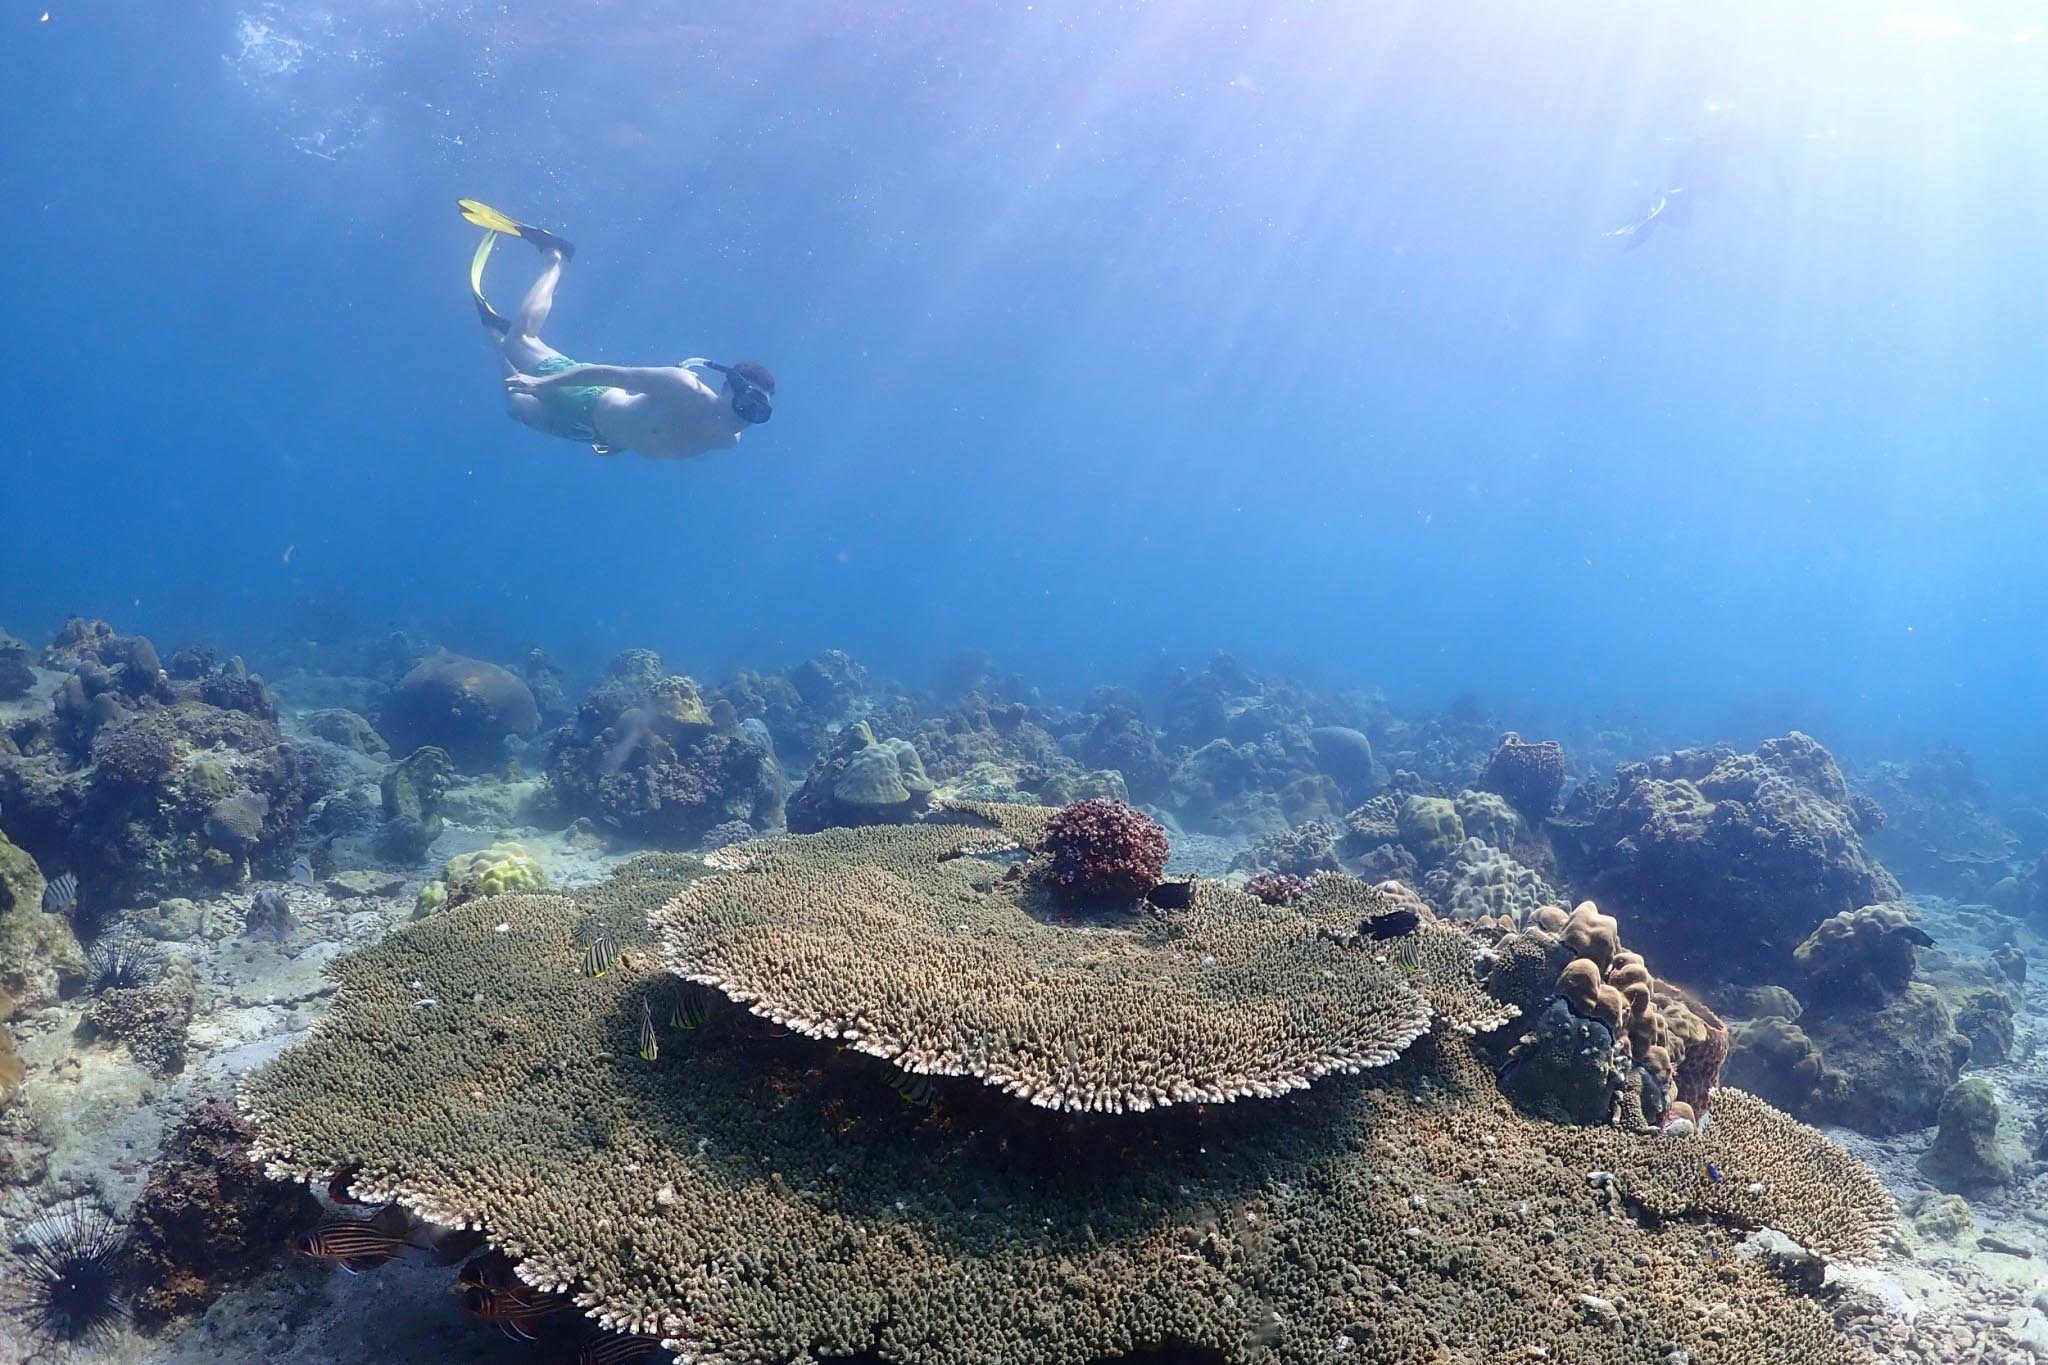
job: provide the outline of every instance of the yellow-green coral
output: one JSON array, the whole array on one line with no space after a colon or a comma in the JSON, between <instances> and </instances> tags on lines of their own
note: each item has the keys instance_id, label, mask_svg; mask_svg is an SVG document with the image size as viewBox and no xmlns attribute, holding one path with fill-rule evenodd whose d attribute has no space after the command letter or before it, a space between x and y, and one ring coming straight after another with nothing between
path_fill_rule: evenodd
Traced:
<instances>
[{"instance_id":1,"label":"yellow-green coral","mask_svg":"<svg viewBox=\"0 0 2048 1365\"><path fill-rule=\"evenodd\" d=\"M501 841L476 851L449 859L442 878L425 884L416 901L413 918L422 918L442 910L448 903L515 892L545 889L548 883L544 868L531 850L516 841Z\"/></svg>"}]
</instances>

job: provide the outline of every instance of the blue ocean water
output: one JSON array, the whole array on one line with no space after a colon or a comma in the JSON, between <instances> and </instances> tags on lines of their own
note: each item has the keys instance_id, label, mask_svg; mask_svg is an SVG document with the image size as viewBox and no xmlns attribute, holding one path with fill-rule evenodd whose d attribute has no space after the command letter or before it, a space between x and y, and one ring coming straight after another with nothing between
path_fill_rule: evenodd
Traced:
<instances>
[{"instance_id":1,"label":"blue ocean water","mask_svg":"<svg viewBox=\"0 0 2048 1365\"><path fill-rule=\"evenodd\" d=\"M2039 770L2043 552L2048 104L2031 5L1135 4L212 4L158 6L38 0L0 15L9 325L0 341L0 624L39 641L67 614L246 649L317 610L410 625L488 657L542 644L581 669L636 644L703 678L837 647L913 682L964 646L1062 691L1229 649L1255 666L1431 705L1476 690L1505 718L1634 716L1682 737L1747 739L1795 723L1845 747L1892 752L1952 737L2008 778ZM466 296L466 194L559 229L579 244L547 339L579 359L760 358L779 376L777 417L734 450L679 466L605 459L512 425ZM1610 235L1676 188L1692 196L1639 242ZM513 300L534 258L501 250L492 291Z\"/></svg>"}]
</instances>

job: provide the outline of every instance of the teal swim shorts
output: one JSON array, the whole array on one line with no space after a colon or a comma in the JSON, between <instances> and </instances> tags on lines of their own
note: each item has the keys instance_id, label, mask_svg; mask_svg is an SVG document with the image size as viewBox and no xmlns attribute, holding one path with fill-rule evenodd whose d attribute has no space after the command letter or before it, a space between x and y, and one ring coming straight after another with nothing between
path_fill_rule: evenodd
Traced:
<instances>
[{"instance_id":1,"label":"teal swim shorts","mask_svg":"<svg viewBox=\"0 0 2048 1365\"><path fill-rule=\"evenodd\" d=\"M594 424L594 413L598 402L609 386L577 385L543 388L534 393L541 405L541 430L563 438L595 444L599 439ZM571 368L580 363L558 354L540 361L531 372L542 377Z\"/></svg>"}]
</instances>

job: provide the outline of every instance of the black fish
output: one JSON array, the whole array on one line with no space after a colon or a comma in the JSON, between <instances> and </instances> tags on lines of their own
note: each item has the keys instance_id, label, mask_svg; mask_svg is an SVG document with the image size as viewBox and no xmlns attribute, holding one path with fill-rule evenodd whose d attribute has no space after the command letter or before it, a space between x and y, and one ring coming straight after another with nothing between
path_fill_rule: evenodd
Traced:
<instances>
[{"instance_id":1,"label":"black fish","mask_svg":"<svg viewBox=\"0 0 2048 1365\"><path fill-rule=\"evenodd\" d=\"M1165 910L1180 910L1188 908L1192 904L1198 883L1191 878L1186 880L1160 883L1146 892L1144 898L1154 908Z\"/></svg>"},{"instance_id":2,"label":"black fish","mask_svg":"<svg viewBox=\"0 0 2048 1365\"><path fill-rule=\"evenodd\" d=\"M1919 947L1928 948L1935 946L1936 940L1921 929L1914 925L1906 925L1897 930L1898 934L1909 942Z\"/></svg>"},{"instance_id":3,"label":"black fish","mask_svg":"<svg viewBox=\"0 0 2048 1365\"><path fill-rule=\"evenodd\" d=\"M1420 916L1415 910L1403 908L1378 914L1369 917L1361 924L1359 932L1370 939L1381 941L1409 934L1417 928L1420 922Z\"/></svg>"},{"instance_id":4,"label":"black fish","mask_svg":"<svg viewBox=\"0 0 2048 1365\"><path fill-rule=\"evenodd\" d=\"M45 886L42 898L42 910L51 913L68 913L78 904L78 881L75 874L67 872L49 881Z\"/></svg>"}]
</instances>

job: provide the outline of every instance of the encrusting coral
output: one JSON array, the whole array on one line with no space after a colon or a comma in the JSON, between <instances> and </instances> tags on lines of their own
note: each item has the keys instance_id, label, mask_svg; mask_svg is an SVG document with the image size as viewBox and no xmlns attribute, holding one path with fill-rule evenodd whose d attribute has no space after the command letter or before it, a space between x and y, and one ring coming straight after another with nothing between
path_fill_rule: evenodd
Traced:
<instances>
[{"instance_id":1,"label":"encrusting coral","mask_svg":"<svg viewBox=\"0 0 2048 1365\"><path fill-rule=\"evenodd\" d=\"M894 1362L1043 1364L1156 1351L1231 1362L1320 1360L1335 1352L1384 1363L1548 1357L1600 1364L1649 1360L1849 1362L1864 1358L1802 1289L1732 1249L1739 1231L1770 1224L1822 1256L1859 1256L1893 1225L1893 1206L1869 1171L1768 1106L1724 1088L1707 1129L1679 1140L1630 1124L1570 1128L1527 1118L1503 1099L1460 1024L1498 1004L1437 980L1453 928L1422 920L1415 949L1371 936L1385 894L1344 877L1319 877L1300 928L1280 932L1282 911L1203 882L1187 910L1198 939L1159 981L1163 1003L1121 986L1136 965L1165 971L1170 935L1134 959L1143 929L1086 921L1059 927L1082 947L1051 950L1008 871L1050 812L955 812L959 824L843 831L727 849L722 872L677 855L643 857L577 897L514 894L455 908L337 961L335 1006L306 1041L248 1080L240 1097L274 1173L398 1202L439 1224L482 1227L530 1285L566 1288L605 1327L654 1335L696 1361L761 1363L864 1354ZM899 946L897 995L863 1002L862 1037L910 1032L897 1021L1020 1017L1016 996L1046 985L1125 1004L1071 1042L1076 1055L1116 1035L1125 1077L1172 1061L1183 1026L1254 1057L1271 1029L1347 998L1426 996L1424 1032L1386 1065L1277 1098L1117 1114L1044 1110L967 1080L913 1078L828 1040L781 1033L735 1008L660 1028L658 1057L638 1042L645 1019L681 1019L670 960L694 943L693 918L718 910L782 940L777 991L842 974L834 958ZM947 961L1018 962L1020 944L1083 975L959 974ZM746 910L731 885L808 887L808 901ZM600 932L619 949L613 969L592 980L578 965ZM1282 945L1279 963L1206 954L1264 936ZM956 918L931 926L933 887L959 897ZM882 889L925 888L894 920ZM1246 924L1210 924L1214 896ZM1349 968L1328 981L1299 968L1318 961ZM642 927L656 911L665 944Z\"/></svg>"}]
</instances>

